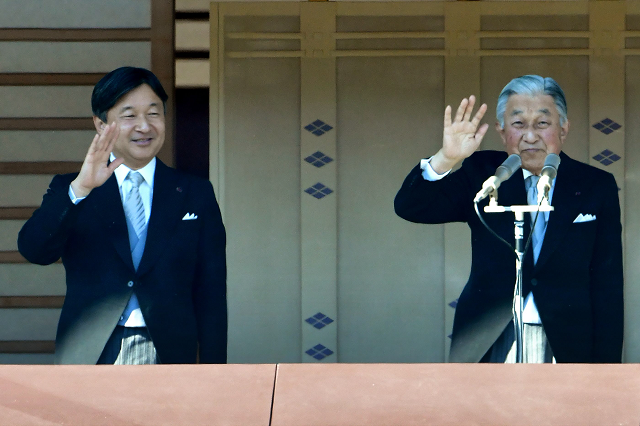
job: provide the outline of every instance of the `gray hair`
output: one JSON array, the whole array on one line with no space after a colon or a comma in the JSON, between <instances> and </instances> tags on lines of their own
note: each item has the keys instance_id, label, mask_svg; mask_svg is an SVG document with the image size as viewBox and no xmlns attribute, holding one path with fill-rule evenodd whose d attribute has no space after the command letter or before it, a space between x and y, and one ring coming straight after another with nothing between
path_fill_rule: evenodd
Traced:
<instances>
[{"instance_id":1,"label":"gray hair","mask_svg":"<svg viewBox=\"0 0 640 426\"><path fill-rule=\"evenodd\" d=\"M511 95L519 94L532 96L541 95L548 95L552 97L556 106L560 119L560 125L564 125L567 120L567 108L565 96L563 91L555 80L549 77L543 77L536 75L526 75L512 79L502 90L499 96L496 111L496 116L501 128L504 128L504 116L508 100Z\"/></svg>"}]
</instances>

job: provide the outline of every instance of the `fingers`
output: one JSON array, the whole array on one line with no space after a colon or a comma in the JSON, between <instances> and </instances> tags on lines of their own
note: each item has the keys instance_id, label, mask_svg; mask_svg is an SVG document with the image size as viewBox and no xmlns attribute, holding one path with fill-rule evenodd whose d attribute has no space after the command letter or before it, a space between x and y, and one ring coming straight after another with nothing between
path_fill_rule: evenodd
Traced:
<instances>
[{"instance_id":1,"label":"fingers","mask_svg":"<svg viewBox=\"0 0 640 426\"><path fill-rule=\"evenodd\" d=\"M97 148L98 141L100 136L99 134L96 134L93 139L92 143L91 143L87 153L87 156L92 154L96 152Z\"/></svg>"},{"instance_id":2,"label":"fingers","mask_svg":"<svg viewBox=\"0 0 640 426\"><path fill-rule=\"evenodd\" d=\"M85 158L85 162L96 163L106 163L109 155L112 151L119 134L120 129L115 122L104 128L101 134L97 134L95 135Z\"/></svg>"},{"instance_id":3,"label":"fingers","mask_svg":"<svg viewBox=\"0 0 640 426\"><path fill-rule=\"evenodd\" d=\"M475 138L477 145L481 145L480 144L483 138L488 130L490 124L484 123L478 130L475 134L474 138Z\"/></svg>"},{"instance_id":4,"label":"fingers","mask_svg":"<svg viewBox=\"0 0 640 426\"><path fill-rule=\"evenodd\" d=\"M447 105L446 109L445 107L444 122L444 127L445 129L451 126L452 122L451 117L451 106L449 105Z\"/></svg>"},{"instance_id":5,"label":"fingers","mask_svg":"<svg viewBox=\"0 0 640 426\"><path fill-rule=\"evenodd\" d=\"M110 153L114 142L117 137L117 134L119 134L119 129L115 122L110 124L105 127L102 133L99 137L96 147L96 152L103 153Z\"/></svg>"},{"instance_id":6,"label":"fingers","mask_svg":"<svg viewBox=\"0 0 640 426\"><path fill-rule=\"evenodd\" d=\"M110 129L110 125L107 125L103 130L101 134L96 135L98 138L96 142L94 153L98 154L105 150L104 149L104 142L107 135Z\"/></svg>"},{"instance_id":7,"label":"fingers","mask_svg":"<svg viewBox=\"0 0 640 426\"><path fill-rule=\"evenodd\" d=\"M466 121L470 121L471 115L472 112L475 104L476 98L472 94L469 98L468 103L465 109L463 120Z\"/></svg>"},{"instance_id":8,"label":"fingers","mask_svg":"<svg viewBox=\"0 0 640 426\"><path fill-rule=\"evenodd\" d=\"M113 150L113 148L119 136L120 128L121 127L117 126L115 122L111 124L114 126L113 131L110 139L106 148L106 149L110 154Z\"/></svg>"},{"instance_id":9,"label":"fingers","mask_svg":"<svg viewBox=\"0 0 640 426\"><path fill-rule=\"evenodd\" d=\"M115 159L108 165L109 175L114 172L117 167L121 165L124 161L124 158L120 157Z\"/></svg>"},{"instance_id":10,"label":"fingers","mask_svg":"<svg viewBox=\"0 0 640 426\"><path fill-rule=\"evenodd\" d=\"M464 115L469 102L467 98L464 98L461 102L457 110L455 118L455 122L459 122L463 120Z\"/></svg>"},{"instance_id":11,"label":"fingers","mask_svg":"<svg viewBox=\"0 0 640 426\"><path fill-rule=\"evenodd\" d=\"M482 104L472 119L472 115L476 100L475 96L471 95L468 99L464 98L461 102L456 112L456 115L452 123L450 113L451 109L448 105L445 111L445 123L444 121L445 128L459 123L463 125L466 123L470 123L475 128L477 128L485 114L487 110L487 104Z\"/></svg>"},{"instance_id":12,"label":"fingers","mask_svg":"<svg viewBox=\"0 0 640 426\"><path fill-rule=\"evenodd\" d=\"M476 114L471 120L471 118L476 101L476 97L472 95L468 98L464 98L461 102L456 112L456 115L454 119L454 123L458 123L471 122L476 128L480 121L483 117L487 110L487 104L482 104ZM447 110L445 110L445 127L447 124ZM449 112L451 107L446 107L449 108Z\"/></svg>"},{"instance_id":13,"label":"fingers","mask_svg":"<svg viewBox=\"0 0 640 426\"><path fill-rule=\"evenodd\" d=\"M477 127L485 114L488 108L486 104L482 104L471 122L474 126L475 127ZM471 110L469 110L469 115L471 112Z\"/></svg>"}]
</instances>

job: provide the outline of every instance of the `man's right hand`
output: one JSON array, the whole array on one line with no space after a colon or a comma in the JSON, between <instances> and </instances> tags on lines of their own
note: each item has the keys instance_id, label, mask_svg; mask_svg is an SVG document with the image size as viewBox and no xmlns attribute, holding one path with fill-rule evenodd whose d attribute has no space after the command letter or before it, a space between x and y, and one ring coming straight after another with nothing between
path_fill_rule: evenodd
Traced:
<instances>
[{"instance_id":1,"label":"man's right hand","mask_svg":"<svg viewBox=\"0 0 640 426\"><path fill-rule=\"evenodd\" d=\"M79 174L71 184L74 193L77 198L82 198L88 196L93 189L104 184L118 166L123 163L124 158L117 158L108 165L109 158L119 134L119 128L115 122L104 128L101 134L96 134L90 146L81 168Z\"/></svg>"},{"instance_id":2,"label":"man's right hand","mask_svg":"<svg viewBox=\"0 0 640 426\"><path fill-rule=\"evenodd\" d=\"M468 99L463 99L458 108L454 119L452 120L451 114L452 110L450 105L446 107L444 117L443 146L432 158L430 164L434 171L440 175L450 170L459 162L467 158L476 151L488 129L489 125L486 123L479 127L480 122L486 112L487 108L487 104L482 104L472 120L471 117L476 100L472 94Z\"/></svg>"}]
</instances>

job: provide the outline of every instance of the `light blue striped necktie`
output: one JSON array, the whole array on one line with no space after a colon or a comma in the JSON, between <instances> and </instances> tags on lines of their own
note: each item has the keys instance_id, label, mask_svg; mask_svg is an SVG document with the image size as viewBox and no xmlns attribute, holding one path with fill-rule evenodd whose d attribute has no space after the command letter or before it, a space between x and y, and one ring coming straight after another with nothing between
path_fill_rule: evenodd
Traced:
<instances>
[{"instance_id":1,"label":"light blue striped necktie","mask_svg":"<svg viewBox=\"0 0 640 426\"><path fill-rule=\"evenodd\" d=\"M532 242L533 246L534 264L537 262L545 234L547 224L545 214L544 212L530 212L531 224L533 225L537 213L538 217L533 229ZM530 175L526 180L525 186L527 190L528 205L538 205L538 197L537 184L540 176Z\"/></svg>"},{"instance_id":2,"label":"light blue striped necktie","mask_svg":"<svg viewBox=\"0 0 640 426\"><path fill-rule=\"evenodd\" d=\"M144 205L139 190L139 186L144 180L143 176L138 172L130 171L126 178L130 181L132 185L123 205L124 210L126 217L132 260L134 268L137 271L143 255L146 239L147 229ZM144 322L137 297L133 292L125 308L118 324L124 326L126 325L132 313L139 312L138 316L141 323L134 321L135 326L143 326Z\"/></svg>"},{"instance_id":3,"label":"light blue striped necktie","mask_svg":"<svg viewBox=\"0 0 640 426\"><path fill-rule=\"evenodd\" d=\"M135 231L137 237L140 238L146 226L145 211L143 203L139 191L139 186L144 180L143 176L138 172L130 171L126 178L132 183L132 186L123 205L125 213Z\"/></svg>"}]
</instances>

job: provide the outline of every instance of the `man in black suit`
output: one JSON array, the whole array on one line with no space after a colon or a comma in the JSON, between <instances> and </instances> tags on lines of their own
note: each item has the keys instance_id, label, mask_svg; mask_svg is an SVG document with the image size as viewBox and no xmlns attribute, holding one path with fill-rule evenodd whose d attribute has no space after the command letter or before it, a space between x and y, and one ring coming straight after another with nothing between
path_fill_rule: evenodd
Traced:
<instances>
[{"instance_id":1,"label":"man in black suit","mask_svg":"<svg viewBox=\"0 0 640 426\"><path fill-rule=\"evenodd\" d=\"M104 76L95 87L92 96L93 120L97 131L79 173L55 176L39 208L20 230L18 245L21 254L31 262L47 266L61 258L66 270L67 291L57 330L55 361L60 364L122 364L225 363L227 338L225 231L211 183L165 166L156 156L165 141L165 105L167 95L155 75L144 68L121 67Z\"/></svg>"},{"instance_id":2,"label":"man in black suit","mask_svg":"<svg viewBox=\"0 0 640 426\"><path fill-rule=\"evenodd\" d=\"M531 195L548 153L560 154L561 162L549 196L556 211L538 215L540 233L524 256L523 274L525 362L578 362L621 363L623 336L623 276L620 211L616 183L611 174L572 159L560 151L569 130L565 97L561 89L553 79L536 76L524 76L512 80L501 92L498 103L496 128L501 136L506 152L477 150L489 125L479 125L487 107L483 104L473 117L474 96L462 101L453 120L450 106L445 109L443 146L433 157L424 160L409 173L395 199L396 213L404 219L419 223L466 222L471 229L472 265L469 279L458 301L455 314L450 354L450 362L513 362L515 357L512 304L515 279L515 252L502 243L483 226L475 213L473 200L483 183L510 154L519 154L523 167L499 187L499 204L504 206L534 204ZM506 241L514 244L513 213L482 214L489 226ZM531 220L526 214L525 239L529 234ZM457 163L464 160L459 171L449 172ZM533 180L532 190L524 188ZM478 207L482 213L486 199Z\"/></svg>"}]
</instances>

